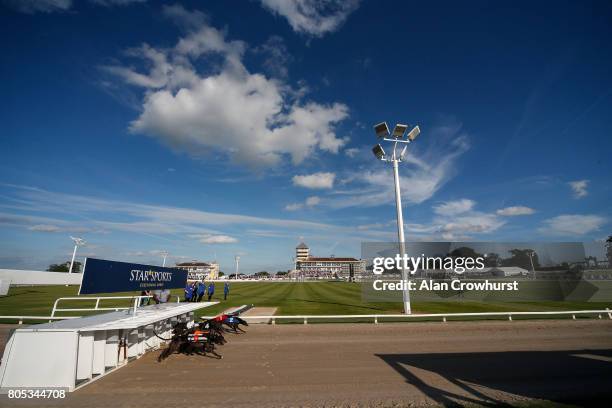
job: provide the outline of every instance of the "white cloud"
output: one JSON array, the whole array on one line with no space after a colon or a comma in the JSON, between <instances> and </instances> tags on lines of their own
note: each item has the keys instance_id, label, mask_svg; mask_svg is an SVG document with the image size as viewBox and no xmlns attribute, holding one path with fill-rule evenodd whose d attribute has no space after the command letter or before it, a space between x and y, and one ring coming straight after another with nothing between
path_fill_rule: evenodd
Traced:
<instances>
[{"instance_id":1,"label":"white cloud","mask_svg":"<svg viewBox=\"0 0 612 408\"><path fill-rule=\"evenodd\" d=\"M446 202L434 207L434 212L439 215L451 216L463 213L470 211L474 207L475 203L474 201L467 199L461 199L459 200Z\"/></svg>"},{"instance_id":2,"label":"white cloud","mask_svg":"<svg viewBox=\"0 0 612 408\"><path fill-rule=\"evenodd\" d=\"M306 199L304 203L296 203L288 204L285 208L286 211L296 211L305 208L311 208L320 204L321 200L321 198L317 196L311 196Z\"/></svg>"},{"instance_id":3,"label":"white cloud","mask_svg":"<svg viewBox=\"0 0 612 408\"><path fill-rule=\"evenodd\" d=\"M6 3L14 9L20 12L30 14L38 12L43 12L48 13L61 11L65 11L71 8L72 4L72 0L8 0Z\"/></svg>"},{"instance_id":4,"label":"white cloud","mask_svg":"<svg viewBox=\"0 0 612 408\"><path fill-rule=\"evenodd\" d=\"M588 195L587 187L588 187L589 180L579 180L575 181L572 181L568 183L573 191L574 195L574 198L579 199L584 197Z\"/></svg>"},{"instance_id":5,"label":"white cloud","mask_svg":"<svg viewBox=\"0 0 612 408\"><path fill-rule=\"evenodd\" d=\"M204 235L199 238L199 242L206 244L224 244L235 243L239 241L235 238L230 236L224 235Z\"/></svg>"},{"instance_id":6,"label":"white cloud","mask_svg":"<svg viewBox=\"0 0 612 408\"><path fill-rule=\"evenodd\" d=\"M429 199L449 180L455 175L455 163L461 155L469 149L468 137L462 130L462 124L450 118L427 130L422 130L432 142L424 148L415 143L400 165L400 181L402 196L404 202L419 204ZM372 157L369 164L356 169L351 169L343 178L343 184L347 189L333 191L333 197L326 197L326 203L335 208L356 207L370 207L393 203L395 199L393 173L388 163L382 163L377 161Z\"/></svg>"},{"instance_id":7,"label":"white cloud","mask_svg":"<svg viewBox=\"0 0 612 408\"><path fill-rule=\"evenodd\" d=\"M316 196L311 196L306 199L305 204L310 207L318 205L321 201L320 197Z\"/></svg>"},{"instance_id":8,"label":"white cloud","mask_svg":"<svg viewBox=\"0 0 612 408\"><path fill-rule=\"evenodd\" d=\"M62 230L59 226L46 224L39 224L28 227L28 230L32 231L43 232L58 232Z\"/></svg>"},{"instance_id":9,"label":"white cloud","mask_svg":"<svg viewBox=\"0 0 612 408\"><path fill-rule=\"evenodd\" d=\"M347 156L352 158L356 156L359 152L360 150L357 148L349 148L344 151L344 152Z\"/></svg>"},{"instance_id":10,"label":"white cloud","mask_svg":"<svg viewBox=\"0 0 612 408\"><path fill-rule=\"evenodd\" d=\"M310 189L329 189L333 188L334 182L336 176L335 173L329 172L319 172L308 175L295 175L292 179L294 185Z\"/></svg>"},{"instance_id":11,"label":"white cloud","mask_svg":"<svg viewBox=\"0 0 612 408\"><path fill-rule=\"evenodd\" d=\"M538 230L542 233L553 235L570 236L578 236L587 234L598 230L607 223L607 219L603 217L595 215L561 215L556 217L551 218L544 221L544 226Z\"/></svg>"},{"instance_id":12,"label":"white cloud","mask_svg":"<svg viewBox=\"0 0 612 408\"><path fill-rule=\"evenodd\" d=\"M307 34L316 37L322 37L324 34L335 31L344 23L350 13L357 9L359 5L359 0L261 0L263 6L272 12L286 18L294 31Z\"/></svg>"},{"instance_id":13,"label":"white cloud","mask_svg":"<svg viewBox=\"0 0 612 408\"><path fill-rule=\"evenodd\" d=\"M287 48L283 39L279 36L273 35L263 44L255 48L253 51L258 54L264 57L263 66L267 73L274 77L281 78L288 78L288 65L293 59Z\"/></svg>"},{"instance_id":14,"label":"white cloud","mask_svg":"<svg viewBox=\"0 0 612 408\"><path fill-rule=\"evenodd\" d=\"M530 215L535 213L535 210L531 208L524 206L510 206L496 211L497 215L506 216L513 216Z\"/></svg>"},{"instance_id":15,"label":"white cloud","mask_svg":"<svg viewBox=\"0 0 612 408\"><path fill-rule=\"evenodd\" d=\"M146 88L141 115L129 125L132 132L150 135L175 149L198 155L213 152L229 156L233 162L259 168L276 165L288 155L296 165L320 151L335 153L348 141L335 135L335 126L349 115L347 106L340 103L323 104L303 100L303 90L296 90L280 80L268 78L261 74L249 72L242 61L246 46L243 41L227 41L225 33L205 23L205 17L187 11L179 5L164 9L168 15L183 22L188 33L171 49L158 49L145 44L138 48L129 50L128 55L146 61L150 69L144 73L125 65L104 66L105 70L123 79L126 83ZM202 61L208 61L206 73L200 73L194 66Z\"/></svg>"},{"instance_id":16,"label":"white cloud","mask_svg":"<svg viewBox=\"0 0 612 408\"><path fill-rule=\"evenodd\" d=\"M305 204L301 203L292 203L285 206L285 208L286 211L297 211L303 208Z\"/></svg>"},{"instance_id":17,"label":"white cloud","mask_svg":"<svg viewBox=\"0 0 612 408\"><path fill-rule=\"evenodd\" d=\"M47 13L67 11L67 10L71 9L74 3L73 0L4 0L8 5L19 12L30 14L41 12ZM148 0L90 0L90 2L103 6L124 6L133 3L142 3Z\"/></svg>"}]
</instances>

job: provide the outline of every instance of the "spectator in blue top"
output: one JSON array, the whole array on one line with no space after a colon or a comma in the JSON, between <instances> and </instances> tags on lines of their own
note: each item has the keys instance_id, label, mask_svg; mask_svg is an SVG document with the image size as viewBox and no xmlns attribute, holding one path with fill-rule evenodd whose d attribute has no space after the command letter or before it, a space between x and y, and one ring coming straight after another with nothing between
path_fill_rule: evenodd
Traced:
<instances>
[{"instance_id":1,"label":"spectator in blue top","mask_svg":"<svg viewBox=\"0 0 612 408\"><path fill-rule=\"evenodd\" d=\"M189 302L192 300L193 294L193 286L188 283L185 288L185 302Z\"/></svg>"},{"instance_id":2,"label":"spectator in blue top","mask_svg":"<svg viewBox=\"0 0 612 408\"><path fill-rule=\"evenodd\" d=\"M214 293L215 289L215 287L214 282L211 282L208 288L208 301L210 301Z\"/></svg>"},{"instance_id":3,"label":"spectator in blue top","mask_svg":"<svg viewBox=\"0 0 612 408\"><path fill-rule=\"evenodd\" d=\"M229 293L229 283L227 282L225 282L224 287L224 300L227 300L227 297Z\"/></svg>"},{"instance_id":4,"label":"spectator in blue top","mask_svg":"<svg viewBox=\"0 0 612 408\"><path fill-rule=\"evenodd\" d=\"M206 287L205 283L200 281L199 283L198 281L197 292L197 296L198 294L197 301L198 302L200 302L206 291Z\"/></svg>"}]
</instances>

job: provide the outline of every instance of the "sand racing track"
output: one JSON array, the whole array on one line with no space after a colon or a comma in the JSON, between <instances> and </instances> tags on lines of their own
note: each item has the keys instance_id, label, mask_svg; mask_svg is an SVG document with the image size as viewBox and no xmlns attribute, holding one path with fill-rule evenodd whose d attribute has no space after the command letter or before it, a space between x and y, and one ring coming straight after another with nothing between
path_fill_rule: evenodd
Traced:
<instances>
[{"instance_id":1,"label":"sand racing track","mask_svg":"<svg viewBox=\"0 0 612 408\"><path fill-rule=\"evenodd\" d=\"M10 401L0 396L1 406L102 406L117 407L140 406L223 406L405 406L466 405L489 406L501 404L526 405L544 400L559 403L591 404L612 399L612 320L598 320L563 320L380 324L252 325L245 335L228 335L229 343L221 348L225 358L221 360L197 356L174 355L161 364L156 362L157 352L151 353L122 369L71 394L63 401Z\"/></svg>"}]
</instances>

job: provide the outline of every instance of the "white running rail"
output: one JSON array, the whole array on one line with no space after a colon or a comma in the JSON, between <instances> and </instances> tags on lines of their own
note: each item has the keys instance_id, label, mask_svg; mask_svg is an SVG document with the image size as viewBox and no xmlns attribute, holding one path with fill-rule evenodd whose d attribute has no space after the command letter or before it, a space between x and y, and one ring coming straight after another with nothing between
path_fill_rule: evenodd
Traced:
<instances>
[{"instance_id":1,"label":"white running rail","mask_svg":"<svg viewBox=\"0 0 612 408\"><path fill-rule=\"evenodd\" d=\"M608 308L599 310L556 311L524 312L519 311L515 312L489 312L467 313L449 313L427 314L413 314L409 315L403 314L387 314L365 315L297 315L287 316L283 315L279 316L241 316L241 318L247 320L251 319L264 320L269 320L271 324L275 324L277 320L303 320L303 324L308 324L308 320L316 320L335 319L339 320L348 319L372 319L373 323L379 324L379 319L390 318L399 318L409 320L423 318L439 318L442 322L446 322L447 318L460 317L505 317L511 322L513 316L532 316L571 315L574 320L577 315L597 315L600 320L603 314L607 314L608 318L612 320L612 310ZM202 316L201 319L208 319L215 316Z\"/></svg>"},{"instance_id":2,"label":"white running rail","mask_svg":"<svg viewBox=\"0 0 612 408\"><path fill-rule=\"evenodd\" d=\"M147 299L153 296L120 296L110 297L100 296L98 297L62 297L55 300L51 314L51 318L54 318L56 312L68 312L91 311L114 311L125 310L133 308L134 312L135 313L142 299ZM65 300L76 301L91 301L95 300L95 304L94 308L59 308L58 305L60 301L67 301ZM118 300L120 299L129 299L133 301L132 306L126 307L112 306L114 307L100 307L100 300Z\"/></svg>"}]
</instances>

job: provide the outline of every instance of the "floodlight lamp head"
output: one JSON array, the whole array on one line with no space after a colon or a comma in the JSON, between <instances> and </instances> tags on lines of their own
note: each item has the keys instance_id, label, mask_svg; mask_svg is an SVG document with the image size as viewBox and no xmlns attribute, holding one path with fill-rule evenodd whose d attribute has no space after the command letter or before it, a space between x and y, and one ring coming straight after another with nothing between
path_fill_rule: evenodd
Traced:
<instances>
[{"instance_id":1,"label":"floodlight lamp head","mask_svg":"<svg viewBox=\"0 0 612 408\"><path fill-rule=\"evenodd\" d=\"M404 134L408 127L408 125L400 124L396 124L396 125L393 131L392 136L397 139L400 138L402 138Z\"/></svg>"},{"instance_id":2,"label":"floodlight lamp head","mask_svg":"<svg viewBox=\"0 0 612 408\"><path fill-rule=\"evenodd\" d=\"M70 236L70 237L77 246L84 246L86 242L81 238Z\"/></svg>"},{"instance_id":3,"label":"floodlight lamp head","mask_svg":"<svg viewBox=\"0 0 612 408\"><path fill-rule=\"evenodd\" d=\"M408 134L408 139L413 142L420 133L420 129L418 125L417 124Z\"/></svg>"},{"instance_id":4,"label":"floodlight lamp head","mask_svg":"<svg viewBox=\"0 0 612 408\"><path fill-rule=\"evenodd\" d=\"M378 144L374 146L372 150L377 159L382 160L384 160L385 156L385 152L383 148L380 144Z\"/></svg>"},{"instance_id":5,"label":"floodlight lamp head","mask_svg":"<svg viewBox=\"0 0 612 408\"><path fill-rule=\"evenodd\" d=\"M389 136L389 130L388 126L386 122L382 122L374 126L375 134L376 132L377 137L381 138Z\"/></svg>"}]
</instances>

